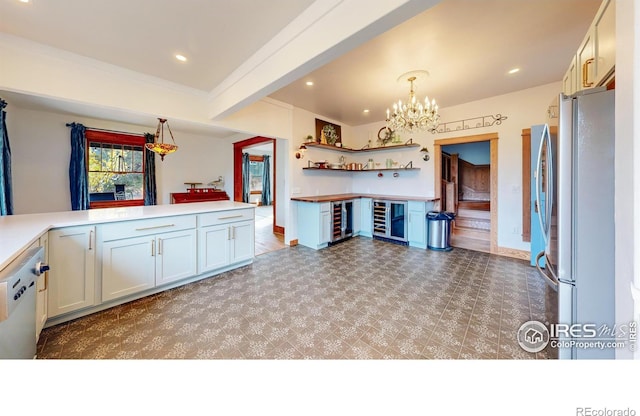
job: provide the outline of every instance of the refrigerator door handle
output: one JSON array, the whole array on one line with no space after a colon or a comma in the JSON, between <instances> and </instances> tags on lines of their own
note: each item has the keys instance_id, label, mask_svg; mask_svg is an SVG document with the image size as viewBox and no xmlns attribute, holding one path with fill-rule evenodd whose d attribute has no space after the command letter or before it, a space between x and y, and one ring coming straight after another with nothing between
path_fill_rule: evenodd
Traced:
<instances>
[{"instance_id":1,"label":"refrigerator door handle","mask_svg":"<svg viewBox=\"0 0 640 416\"><path fill-rule=\"evenodd\" d=\"M546 228L542 214L542 207L540 203L541 200L540 195L540 178L542 174L541 168L542 160L542 156L545 140L545 131L547 131L547 127L545 124L545 130L543 130L543 138L540 142L536 166L535 177L535 183L536 207L538 207L537 214L539 222L542 231L542 235L546 248L547 244L547 239Z\"/></svg>"},{"instance_id":2,"label":"refrigerator door handle","mask_svg":"<svg viewBox=\"0 0 640 416\"><path fill-rule=\"evenodd\" d=\"M552 288L557 291L560 282L550 266L550 263L547 259L546 263L549 274L546 273L544 269L540 266L540 259L547 256L546 255L545 251L541 251L536 257L535 265L537 269L540 274Z\"/></svg>"},{"instance_id":3,"label":"refrigerator door handle","mask_svg":"<svg viewBox=\"0 0 640 416\"><path fill-rule=\"evenodd\" d=\"M548 125L545 124L545 127L543 133L544 137L547 142L547 156L546 160L547 170L547 177L546 182L547 188L545 191L545 201L547 204L547 208L545 213L546 227L545 232L549 241L547 243L549 247L551 244L551 239L552 213L554 200L553 199L554 188L553 161L553 154L552 143Z\"/></svg>"}]
</instances>

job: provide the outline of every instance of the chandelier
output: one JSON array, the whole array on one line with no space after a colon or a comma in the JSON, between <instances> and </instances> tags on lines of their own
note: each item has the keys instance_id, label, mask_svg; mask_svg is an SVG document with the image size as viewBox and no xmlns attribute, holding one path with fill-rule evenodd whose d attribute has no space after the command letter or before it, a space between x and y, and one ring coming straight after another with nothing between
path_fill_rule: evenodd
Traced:
<instances>
[{"instance_id":1,"label":"chandelier","mask_svg":"<svg viewBox=\"0 0 640 416\"><path fill-rule=\"evenodd\" d=\"M154 138L154 143L146 143L145 147L149 150L156 153L160 155L162 161L164 160L164 156L170 153L174 152L179 148L176 144L171 130L168 123L166 125L172 140L173 144L168 143L164 143L164 126L167 120L162 118L158 118L159 122L157 128Z\"/></svg>"},{"instance_id":2,"label":"chandelier","mask_svg":"<svg viewBox=\"0 0 640 416\"><path fill-rule=\"evenodd\" d=\"M438 107L434 99L430 102L428 97L425 97L424 104L416 100L414 86L414 82L420 78L429 76L427 71L419 70L405 73L398 78L398 81L402 81L407 80L410 84L409 102L404 103L400 100L393 104L393 113L387 108L387 128L393 131L402 130L410 133L421 130L433 130L439 125L439 120Z\"/></svg>"}]
</instances>

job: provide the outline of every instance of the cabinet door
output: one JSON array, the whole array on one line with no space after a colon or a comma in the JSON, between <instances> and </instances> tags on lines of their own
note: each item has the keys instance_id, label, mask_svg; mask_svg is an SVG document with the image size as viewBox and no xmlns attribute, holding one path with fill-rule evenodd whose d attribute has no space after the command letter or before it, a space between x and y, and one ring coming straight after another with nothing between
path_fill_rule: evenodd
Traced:
<instances>
[{"instance_id":1,"label":"cabinet door","mask_svg":"<svg viewBox=\"0 0 640 416\"><path fill-rule=\"evenodd\" d=\"M331 212L327 211L322 211L320 214L320 239L319 243L322 244L327 243L331 241L332 229L332 217Z\"/></svg>"},{"instance_id":2,"label":"cabinet door","mask_svg":"<svg viewBox=\"0 0 640 416\"><path fill-rule=\"evenodd\" d=\"M597 57L596 64L596 72L594 81L596 85L601 85L608 77L615 67L616 47L616 38L615 33L616 29L615 0L606 0L601 7L600 12L594 21L595 33L595 52Z\"/></svg>"},{"instance_id":3,"label":"cabinet door","mask_svg":"<svg viewBox=\"0 0 640 416\"><path fill-rule=\"evenodd\" d=\"M356 236L360 234L361 226L361 205L362 201L358 198L353 200L352 213L353 231L353 235Z\"/></svg>"},{"instance_id":4,"label":"cabinet door","mask_svg":"<svg viewBox=\"0 0 640 416\"><path fill-rule=\"evenodd\" d=\"M408 235L409 245L426 249L426 210L424 202L414 201L408 201Z\"/></svg>"},{"instance_id":5,"label":"cabinet door","mask_svg":"<svg viewBox=\"0 0 640 416\"><path fill-rule=\"evenodd\" d=\"M231 224L229 225L231 237L230 242L231 246L230 255L230 264L253 259L254 255L254 237L255 239L254 225L253 221L247 221Z\"/></svg>"},{"instance_id":6,"label":"cabinet door","mask_svg":"<svg viewBox=\"0 0 640 416\"><path fill-rule=\"evenodd\" d=\"M230 230L228 225L216 225L200 228L198 231L198 273L202 273L218 269L229 264L230 236Z\"/></svg>"},{"instance_id":7,"label":"cabinet door","mask_svg":"<svg viewBox=\"0 0 640 416\"><path fill-rule=\"evenodd\" d=\"M595 65L594 38L594 30L591 28L584 39L577 52L577 62L579 74L579 82L576 87L576 91L587 89L595 86L594 79L595 73L594 69Z\"/></svg>"},{"instance_id":8,"label":"cabinet door","mask_svg":"<svg viewBox=\"0 0 640 416\"><path fill-rule=\"evenodd\" d=\"M360 205L360 236L372 237L372 222L373 224L372 215L373 214L372 199L371 198L361 198Z\"/></svg>"},{"instance_id":9,"label":"cabinet door","mask_svg":"<svg viewBox=\"0 0 640 416\"><path fill-rule=\"evenodd\" d=\"M111 241L103 243L102 256L102 301L108 301L153 288L155 283L155 258L156 252L154 236L144 236Z\"/></svg>"},{"instance_id":10,"label":"cabinet door","mask_svg":"<svg viewBox=\"0 0 640 416\"><path fill-rule=\"evenodd\" d=\"M155 284L158 286L169 282L187 278L196 275L196 234L195 230L186 230L160 234L156 236L156 273Z\"/></svg>"},{"instance_id":11,"label":"cabinet door","mask_svg":"<svg viewBox=\"0 0 640 416\"><path fill-rule=\"evenodd\" d=\"M563 93L566 95L570 95L574 94L577 90L578 75L579 71L577 69L577 57L574 55L569 67L563 78Z\"/></svg>"},{"instance_id":12,"label":"cabinet door","mask_svg":"<svg viewBox=\"0 0 640 416\"><path fill-rule=\"evenodd\" d=\"M49 255L50 263L48 297L48 316L52 317L94 305L95 271L95 226L78 226L52 230L49 234Z\"/></svg>"},{"instance_id":13,"label":"cabinet door","mask_svg":"<svg viewBox=\"0 0 640 416\"><path fill-rule=\"evenodd\" d=\"M390 237L393 238L405 241L407 241L407 204L403 203L391 202L389 205L389 221L388 232Z\"/></svg>"},{"instance_id":14,"label":"cabinet door","mask_svg":"<svg viewBox=\"0 0 640 416\"><path fill-rule=\"evenodd\" d=\"M48 277L48 271L39 276L36 281L36 288L37 292L36 299L36 340L38 340L41 332L45 324L48 317L47 310L48 283L49 275ZM49 265L48 244L48 234L46 234L40 238L39 245L44 248L44 262Z\"/></svg>"}]
</instances>

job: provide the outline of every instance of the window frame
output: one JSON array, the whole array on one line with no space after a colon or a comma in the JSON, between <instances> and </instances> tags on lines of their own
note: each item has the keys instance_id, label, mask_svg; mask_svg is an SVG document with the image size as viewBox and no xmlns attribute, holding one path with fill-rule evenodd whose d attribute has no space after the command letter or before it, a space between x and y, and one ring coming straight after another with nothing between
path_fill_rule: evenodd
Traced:
<instances>
[{"instance_id":1,"label":"window frame","mask_svg":"<svg viewBox=\"0 0 640 416\"><path fill-rule=\"evenodd\" d=\"M146 171L146 159L145 155L146 147L145 148L146 140L144 135L128 134L129 133L87 129L85 131L85 143L87 151L85 153L85 168L88 178L89 170L90 143L95 142L121 145L126 146L141 146L143 150L142 165L142 173L144 178ZM144 204L145 184L143 179L142 199L103 201L90 201L89 205L89 209L100 208L143 206Z\"/></svg>"}]
</instances>

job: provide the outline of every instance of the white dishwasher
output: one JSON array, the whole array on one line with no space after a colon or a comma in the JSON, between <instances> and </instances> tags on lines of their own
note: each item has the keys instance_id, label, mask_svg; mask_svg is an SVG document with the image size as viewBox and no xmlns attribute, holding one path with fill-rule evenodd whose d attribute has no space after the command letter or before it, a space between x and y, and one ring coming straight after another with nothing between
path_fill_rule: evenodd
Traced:
<instances>
[{"instance_id":1,"label":"white dishwasher","mask_svg":"<svg viewBox=\"0 0 640 416\"><path fill-rule=\"evenodd\" d=\"M0 359L33 359L36 355L36 278L50 268L44 262L44 247L36 247L25 251L0 273Z\"/></svg>"}]
</instances>

